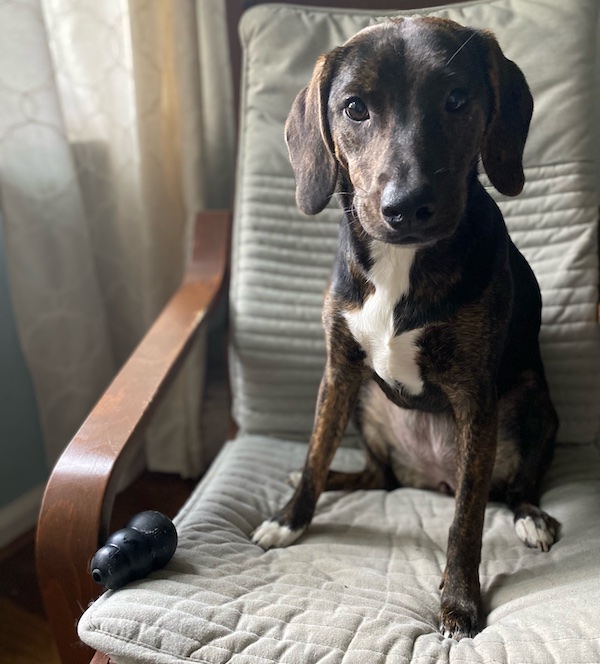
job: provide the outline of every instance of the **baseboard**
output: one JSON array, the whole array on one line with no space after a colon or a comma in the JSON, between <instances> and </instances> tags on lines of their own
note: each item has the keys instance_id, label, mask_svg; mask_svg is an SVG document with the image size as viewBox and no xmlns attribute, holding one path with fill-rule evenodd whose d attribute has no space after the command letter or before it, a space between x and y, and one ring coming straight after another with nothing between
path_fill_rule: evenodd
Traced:
<instances>
[{"instance_id":1,"label":"baseboard","mask_svg":"<svg viewBox=\"0 0 600 664\"><path fill-rule=\"evenodd\" d=\"M2 549L28 531L35 527L39 513L45 485L40 485L35 487L7 505L0 509L0 549Z\"/></svg>"}]
</instances>

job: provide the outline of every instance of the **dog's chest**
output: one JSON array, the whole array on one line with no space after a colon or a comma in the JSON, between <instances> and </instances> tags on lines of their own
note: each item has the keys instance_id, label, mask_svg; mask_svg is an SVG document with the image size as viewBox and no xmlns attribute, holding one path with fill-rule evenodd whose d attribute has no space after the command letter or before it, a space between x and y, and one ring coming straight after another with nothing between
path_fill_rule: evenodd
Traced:
<instances>
[{"instance_id":1,"label":"dog's chest","mask_svg":"<svg viewBox=\"0 0 600 664\"><path fill-rule=\"evenodd\" d=\"M419 348L418 343L423 330L418 329L396 334L396 324L394 318L394 311L397 304L408 293L410 284L409 277L416 250L374 241L371 248L374 263L367 277L375 289L366 299L361 309L344 312L345 318L352 334L366 354L366 362L378 375L384 381L392 386L400 383L409 394L418 395L423 391L423 382L418 363Z\"/></svg>"}]
</instances>

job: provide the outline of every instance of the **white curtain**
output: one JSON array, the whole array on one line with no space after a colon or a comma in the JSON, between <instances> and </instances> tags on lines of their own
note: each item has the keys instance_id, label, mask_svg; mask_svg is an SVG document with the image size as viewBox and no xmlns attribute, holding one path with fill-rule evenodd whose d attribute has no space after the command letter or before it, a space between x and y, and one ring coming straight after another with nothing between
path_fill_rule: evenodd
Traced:
<instances>
[{"instance_id":1,"label":"white curtain","mask_svg":"<svg viewBox=\"0 0 600 664\"><path fill-rule=\"evenodd\" d=\"M224 2L217 0L0 0L0 202L6 243L12 301L24 353L34 381L49 463L54 462L116 371L134 347L180 281L188 255L194 212L202 208L227 206L230 200L233 153L233 114ZM196 476L211 455L198 441L203 356L201 343L188 370L172 388L168 405L163 407L146 445L150 468Z\"/></svg>"}]
</instances>

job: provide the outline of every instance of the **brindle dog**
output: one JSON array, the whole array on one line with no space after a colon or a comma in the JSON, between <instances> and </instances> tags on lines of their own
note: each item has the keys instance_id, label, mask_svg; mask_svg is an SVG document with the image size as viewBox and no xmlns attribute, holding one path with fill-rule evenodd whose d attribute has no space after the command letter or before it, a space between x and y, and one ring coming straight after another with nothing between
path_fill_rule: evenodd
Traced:
<instances>
[{"instance_id":1,"label":"brindle dog","mask_svg":"<svg viewBox=\"0 0 600 664\"><path fill-rule=\"evenodd\" d=\"M450 21L430 17L392 20L368 28L318 60L310 83L296 98L286 125L286 137L296 180L297 206L309 215L320 212L336 191L344 208L338 251L323 313L327 342L327 361L318 397L315 422L306 462L292 498L277 515L257 528L252 539L264 548L289 545L309 526L320 492L331 489L390 488L407 485L440 490L455 495L455 516L450 528L441 599L440 631L457 639L474 635L484 626L478 577L485 506L490 497L504 500L514 512L516 534L528 545L547 552L558 536L559 523L539 508L540 481L552 458L558 421L548 391L538 343L541 303L539 287L529 265L511 241L499 209L477 179L479 156L493 185L504 195L518 195L524 184L522 156L534 105L521 70L504 56L492 34L467 28ZM356 411L366 447L366 466L363 472L344 474L328 470L352 411Z\"/></svg>"}]
</instances>

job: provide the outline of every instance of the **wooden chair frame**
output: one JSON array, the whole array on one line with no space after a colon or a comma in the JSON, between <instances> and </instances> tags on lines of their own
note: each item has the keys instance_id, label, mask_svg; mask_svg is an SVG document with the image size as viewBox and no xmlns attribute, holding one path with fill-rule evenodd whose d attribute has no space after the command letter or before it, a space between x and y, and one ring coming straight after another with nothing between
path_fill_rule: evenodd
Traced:
<instances>
[{"instance_id":1,"label":"wooden chair frame","mask_svg":"<svg viewBox=\"0 0 600 664\"><path fill-rule=\"evenodd\" d=\"M93 652L78 641L76 624L87 604L99 595L100 589L89 575L89 562L94 552L107 538L114 499L127 466L140 451L143 440L141 434L216 303L226 281L231 217L228 212L207 212L197 216L193 258L181 285L85 421L55 466L46 488L37 528L37 573L47 617L51 625L62 661L66 664L89 662Z\"/></svg>"},{"instance_id":2,"label":"wooden chair frame","mask_svg":"<svg viewBox=\"0 0 600 664\"><path fill-rule=\"evenodd\" d=\"M94 663L109 662L108 657L83 645L77 637L76 625L85 607L99 595L100 590L89 575L89 562L94 552L106 540L115 496L127 466L141 450L143 430L184 360L195 339L226 289L232 216L229 211L214 211L197 214L193 257L182 284L89 415L57 463L47 484L37 528L37 573L47 617L51 625L62 661L66 664ZM243 12L249 7L267 0L226 0L234 91L238 94L241 66L241 50L237 34L237 26ZM420 8L443 4L452 4L457 0L376 0L375 7L383 11ZM297 0L303 4L353 8L374 8L365 0ZM295 0L278 0L292 4Z\"/></svg>"}]
</instances>

